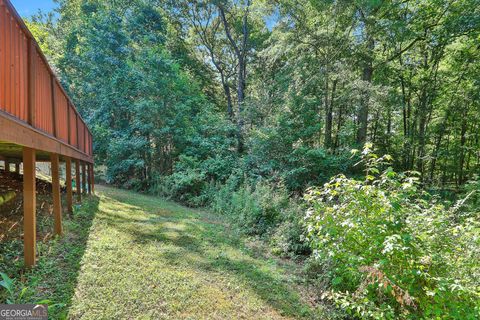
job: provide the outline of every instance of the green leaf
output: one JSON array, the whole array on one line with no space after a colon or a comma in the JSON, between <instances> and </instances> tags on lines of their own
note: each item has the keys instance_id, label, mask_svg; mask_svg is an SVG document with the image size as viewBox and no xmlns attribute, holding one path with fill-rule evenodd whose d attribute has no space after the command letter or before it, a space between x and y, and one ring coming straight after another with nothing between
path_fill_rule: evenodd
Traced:
<instances>
[{"instance_id":1,"label":"green leaf","mask_svg":"<svg viewBox=\"0 0 480 320\"><path fill-rule=\"evenodd\" d=\"M341 277L336 277L332 280L332 284L335 286L336 286L342 283L343 282L343 278Z\"/></svg>"},{"instance_id":2,"label":"green leaf","mask_svg":"<svg viewBox=\"0 0 480 320\"><path fill-rule=\"evenodd\" d=\"M8 277L8 275L2 272L0 272L0 275L2 279L2 281L0 281L0 286L4 288L11 294L13 294L14 286L14 280Z\"/></svg>"}]
</instances>

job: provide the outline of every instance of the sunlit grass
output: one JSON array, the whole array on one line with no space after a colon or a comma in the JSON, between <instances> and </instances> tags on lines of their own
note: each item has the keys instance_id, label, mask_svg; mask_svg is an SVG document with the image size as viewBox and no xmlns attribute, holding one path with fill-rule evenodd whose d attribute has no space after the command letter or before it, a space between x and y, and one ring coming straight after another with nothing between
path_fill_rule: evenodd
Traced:
<instances>
[{"instance_id":1,"label":"sunlit grass","mask_svg":"<svg viewBox=\"0 0 480 320\"><path fill-rule=\"evenodd\" d=\"M273 261L255 258L238 237L219 218L204 212L189 209L161 199L108 188L99 188L100 200L99 208L91 228L86 250L81 262L81 268L72 304L69 310L69 319L110 319L114 318L145 319L230 319L234 318L253 319L273 319L302 317L309 314L309 308L302 303L298 294L288 284L281 268Z\"/></svg>"}]
</instances>

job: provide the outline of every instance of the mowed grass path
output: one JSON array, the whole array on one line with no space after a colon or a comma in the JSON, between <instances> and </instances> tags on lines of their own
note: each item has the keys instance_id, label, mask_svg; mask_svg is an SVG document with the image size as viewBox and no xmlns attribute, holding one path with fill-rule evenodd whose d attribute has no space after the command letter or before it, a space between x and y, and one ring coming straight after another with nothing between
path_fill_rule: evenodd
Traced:
<instances>
[{"instance_id":1,"label":"mowed grass path","mask_svg":"<svg viewBox=\"0 0 480 320\"><path fill-rule=\"evenodd\" d=\"M163 199L100 186L97 191L100 198L99 206L91 227L68 314L69 319L275 319L307 317L310 312L291 285L285 272L271 259L260 258L244 245L241 239L219 218L206 212L189 209Z\"/></svg>"}]
</instances>

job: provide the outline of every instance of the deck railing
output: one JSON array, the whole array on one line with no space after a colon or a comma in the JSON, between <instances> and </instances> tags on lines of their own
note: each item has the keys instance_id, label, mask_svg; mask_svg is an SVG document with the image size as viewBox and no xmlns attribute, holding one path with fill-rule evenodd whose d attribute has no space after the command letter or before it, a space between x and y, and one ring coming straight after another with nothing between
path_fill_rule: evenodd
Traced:
<instances>
[{"instance_id":1,"label":"deck railing","mask_svg":"<svg viewBox=\"0 0 480 320\"><path fill-rule=\"evenodd\" d=\"M16 11L8 0L0 0L0 110L7 113L22 122L78 150L91 158L93 154L92 143L92 134L63 88L55 74L50 67L38 44Z\"/></svg>"}]
</instances>

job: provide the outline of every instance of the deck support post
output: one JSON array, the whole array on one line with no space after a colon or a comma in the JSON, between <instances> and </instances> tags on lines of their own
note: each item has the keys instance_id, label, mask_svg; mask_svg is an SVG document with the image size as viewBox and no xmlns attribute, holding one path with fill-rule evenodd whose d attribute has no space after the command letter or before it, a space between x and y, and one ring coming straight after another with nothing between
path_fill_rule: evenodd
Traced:
<instances>
[{"instance_id":1,"label":"deck support post","mask_svg":"<svg viewBox=\"0 0 480 320\"><path fill-rule=\"evenodd\" d=\"M24 221L24 262L27 267L31 267L35 265L36 261L36 183L35 162L36 160L35 149L24 147L23 150L23 165L24 163L23 173Z\"/></svg>"},{"instance_id":2,"label":"deck support post","mask_svg":"<svg viewBox=\"0 0 480 320\"><path fill-rule=\"evenodd\" d=\"M10 171L10 163L6 158L4 161L5 168L5 172L9 173Z\"/></svg>"},{"instance_id":3,"label":"deck support post","mask_svg":"<svg viewBox=\"0 0 480 320\"><path fill-rule=\"evenodd\" d=\"M75 181L76 187L77 201L80 202L82 201L81 189L80 172L80 162L77 158L75 161L75 179L76 177Z\"/></svg>"},{"instance_id":4,"label":"deck support post","mask_svg":"<svg viewBox=\"0 0 480 320\"><path fill-rule=\"evenodd\" d=\"M94 169L94 165L93 162L90 166L91 174L91 182L92 194L95 194L95 186Z\"/></svg>"},{"instance_id":5,"label":"deck support post","mask_svg":"<svg viewBox=\"0 0 480 320\"><path fill-rule=\"evenodd\" d=\"M88 190L88 194L91 195L92 193L92 184L91 173L91 169L92 165L91 164L87 164L87 180Z\"/></svg>"},{"instance_id":6,"label":"deck support post","mask_svg":"<svg viewBox=\"0 0 480 320\"><path fill-rule=\"evenodd\" d=\"M67 199L67 209L69 214L73 214L73 200L72 179L72 167L71 158L67 157L66 158L66 179Z\"/></svg>"},{"instance_id":7,"label":"deck support post","mask_svg":"<svg viewBox=\"0 0 480 320\"><path fill-rule=\"evenodd\" d=\"M20 174L20 163L16 162L18 163L15 163L15 172L16 174Z\"/></svg>"},{"instance_id":8,"label":"deck support post","mask_svg":"<svg viewBox=\"0 0 480 320\"><path fill-rule=\"evenodd\" d=\"M59 155L52 152L51 157L52 184L53 205L54 221L54 229L56 235L62 235L62 219L61 196L60 190L59 169Z\"/></svg>"},{"instance_id":9,"label":"deck support post","mask_svg":"<svg viewBox=\"0 0 480 320\"><path fill-rule=\"evenodd\" d=\"M85 162L83 162L81 163L82 169L82 192L85 196L87 194L86 189L87 184L86 181L86 167Z\"/></svg>"}]
</instances>

